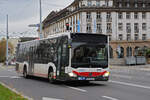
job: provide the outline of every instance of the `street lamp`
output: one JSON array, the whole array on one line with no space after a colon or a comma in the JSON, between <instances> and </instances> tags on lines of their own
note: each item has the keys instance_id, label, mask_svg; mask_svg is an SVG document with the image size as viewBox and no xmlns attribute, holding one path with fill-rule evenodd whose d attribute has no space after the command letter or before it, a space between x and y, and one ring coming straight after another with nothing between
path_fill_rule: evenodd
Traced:
<instances>
[{"instance_id":1,"label":"street lamp","mask_svg":"<svg viewBox=\"0 0 150 100\"><path fill-rule=\"evenodd\" d=\"M31 24L27 26L32 27L37 27L41 30L39 30L40 32L39 33L39 37L40 39L43 38L42 31L42 13L41 0L39 0L40 8L40 24Z\"/></svg>"}]
</instances>

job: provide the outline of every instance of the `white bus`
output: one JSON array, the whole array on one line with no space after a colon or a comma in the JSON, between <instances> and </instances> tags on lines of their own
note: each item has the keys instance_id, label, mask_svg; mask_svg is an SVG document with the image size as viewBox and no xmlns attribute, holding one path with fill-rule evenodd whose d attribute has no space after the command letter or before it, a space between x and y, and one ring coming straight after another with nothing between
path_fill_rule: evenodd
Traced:
<instances>
[{"instance_id":1,"label":"white bus","mask_svg":"<svg viewBox=\"0 0 150 100\"><path fill-rule=\"evenodd\" d=\"M108 43L107 39L108 40L106 35L99 34L81 33L60 33L62 34L58 34L52 35L47 38L39 40L36 40L19 43L17 49L17 61L16 68L17 72L21 72L26 79L30 76L35 76L48 78L51 83L53 83L56 81L108 81L109 79L108 57Z\"/></svg>"}]
</instances>

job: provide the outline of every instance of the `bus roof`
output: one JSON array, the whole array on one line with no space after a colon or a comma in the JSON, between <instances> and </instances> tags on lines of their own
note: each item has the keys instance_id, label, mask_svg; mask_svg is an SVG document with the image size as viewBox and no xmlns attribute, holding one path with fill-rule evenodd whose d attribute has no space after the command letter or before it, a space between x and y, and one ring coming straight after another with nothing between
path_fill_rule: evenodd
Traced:
<instances>
[{"instance_id":1,"label":"bus roof","mask_svg":"<svg viewBox=\"0 0 150 100\"><path fill-rule=\"evenodd\" d=\"M23 44L35 42L41 40L49 39L58 37L63 36L69 36L67 37L72 38L72 36L78 37L78 41L82 41L86 39L88 39L92 41L100 40L102 40L98 42L108 43L107 42L107 35L102 34L88 33L76 33L64 32L66 33L61 33L50 35L46 38L40 39L30 40L32 41L21 42L18 44ZM92 35L93 36L93 38L92 40ZM94 38L95 37L96 37L98 38ZM86 34L86 38L85 36ZM77 41L77 38L76 39Z\"/></svg>"}]
</instances>

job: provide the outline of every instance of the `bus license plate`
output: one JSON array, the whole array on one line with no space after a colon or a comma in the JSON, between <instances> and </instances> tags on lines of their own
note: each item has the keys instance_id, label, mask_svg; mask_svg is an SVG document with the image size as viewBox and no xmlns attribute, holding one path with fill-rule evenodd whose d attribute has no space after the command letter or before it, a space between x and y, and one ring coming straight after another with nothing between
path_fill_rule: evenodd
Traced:
<instances>
[{"instance_id":1,"label":"bus license plate","mask_svg":"<svg viewBox=\"0 0 150 100\"><path fill-rule=\"evenodd\" d=\"M78 80L86 80L86 78L84 77L78 77Z\"/></svg>"},{"instance_id":2,"label":"bus license plate","mask_svg":"<svg viewBox=\"0 0 150 100\"><path fill-rule=\"evenodd\" d=\"M95 78L86 78L86 80L95 80Z\"/></svg>"}]
</instances>

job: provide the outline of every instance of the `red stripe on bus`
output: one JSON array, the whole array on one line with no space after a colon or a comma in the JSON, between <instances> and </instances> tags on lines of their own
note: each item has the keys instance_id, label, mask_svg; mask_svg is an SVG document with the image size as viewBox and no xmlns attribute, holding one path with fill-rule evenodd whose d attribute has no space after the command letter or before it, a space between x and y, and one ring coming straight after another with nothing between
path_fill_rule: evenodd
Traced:
<instances>
[{"instance_id":1,"label":"red stripe on bus","mask_svg":"<svg viewBox=\"0 0 150 100\"><path fill-rule=\"evenodd\" d=\"M107 71L101 72L80 72L74 71L72 72L79 76L90 77L95 77L104 75Z\"/></svg>"},{"instance_id":2,"label":"red stripe on bus","mask_svg":"<svg viewBox=\"0 0 150 100\"><path fill-rule=\"evenodd\" d=\"M35 77L36 75L39 76L48 77L48 75L46 74L34 73ZM54 79L56 79L56 76L53 76Z\"/></svg>"},{"instance_id":3,"label":"red stripe on bus","mask_svg":"<svg viewBox=\"0 0 150 100\"><path fill-rule=\"evenodd\" d=\"M34 73L34 75L47 77L49 76L46 74Z\"/></svg>"}]
</instances>

